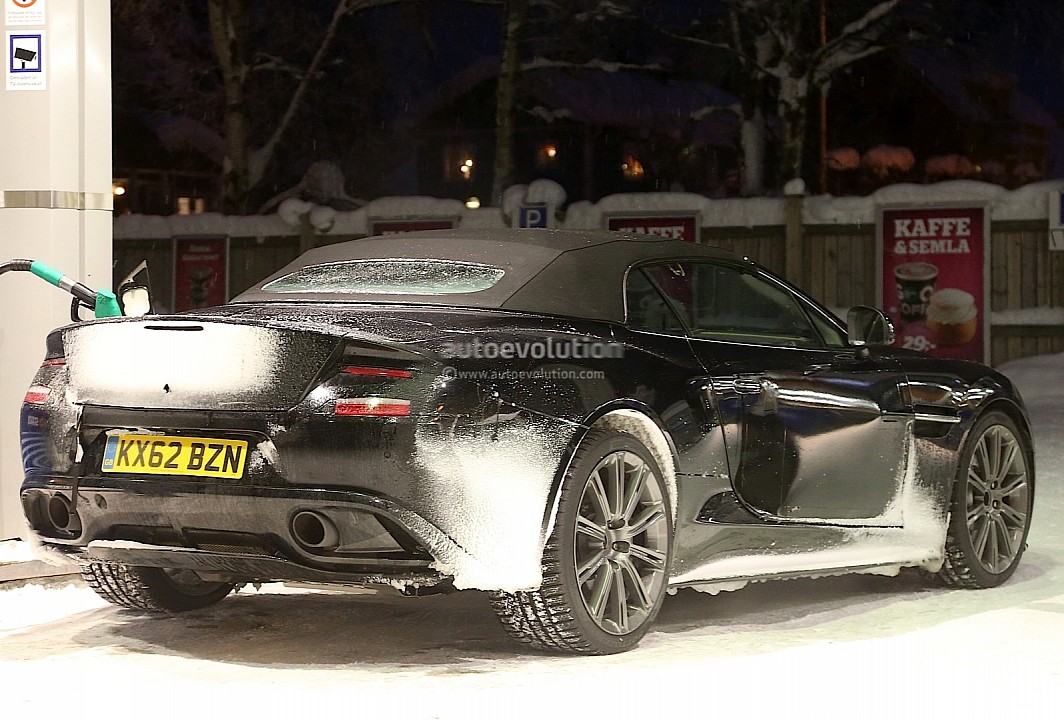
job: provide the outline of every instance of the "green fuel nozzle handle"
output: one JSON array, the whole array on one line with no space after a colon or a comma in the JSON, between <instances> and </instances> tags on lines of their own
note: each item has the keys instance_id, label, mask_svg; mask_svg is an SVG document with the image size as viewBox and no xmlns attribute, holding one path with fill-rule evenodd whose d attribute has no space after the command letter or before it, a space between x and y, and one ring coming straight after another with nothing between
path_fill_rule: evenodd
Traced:
<instances>
[{"instance_id":1,"label":"green fuel nozzle handle","mask_svg":"<svg viewBox=\"0 0 1064 720\"><path fill-rule=\"evenodd\" d=\"M72 294L88 307L94 309L96 318L120 317L122 314L115 294L107 290L95 291L46 264L39 261L33 261L29 267L29 271L47 282Z\"/></svg>"},{"instance_id":2,"label":"green fuel nozzle handle","mask_svg":"<svg viewBox=\"0 0 1064 720\"><path fill-rule=\"evenodd\" d=\"M112 292L107 290L100 290L96 292L94 312L96 318L121 317L123 314L116 295Z\"/></svg>"}]
</instances>

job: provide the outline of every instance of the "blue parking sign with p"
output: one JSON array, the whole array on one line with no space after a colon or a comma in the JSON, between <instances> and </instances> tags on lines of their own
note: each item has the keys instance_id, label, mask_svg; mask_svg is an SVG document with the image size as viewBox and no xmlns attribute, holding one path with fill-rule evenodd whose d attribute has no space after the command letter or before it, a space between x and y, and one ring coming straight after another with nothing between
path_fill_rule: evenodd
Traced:
<instances>
[{"instance_id":1,"label":"blue parking sign with p","mask_svg":"<svg viewBox=\"0 0 1064 720\"><path fill-rule=\"evenodd\" d=\"M518 216L518 228L548 228L548 207L544 204L536 205L524 205L520 206Z\"/></svg>"}]
</instances>

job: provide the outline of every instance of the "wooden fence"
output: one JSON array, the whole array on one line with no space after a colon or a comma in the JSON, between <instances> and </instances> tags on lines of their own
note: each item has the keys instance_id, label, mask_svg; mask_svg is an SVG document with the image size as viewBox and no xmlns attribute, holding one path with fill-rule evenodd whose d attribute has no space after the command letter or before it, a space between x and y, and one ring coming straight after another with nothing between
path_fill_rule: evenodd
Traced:
<instances>
[{"instance_id":1,"label":"wooden fence","mask_svg":"<svg viewBox=\"0 0 1064 720\"><path fill-rule=\"evenodd\" d=\"M1064 252L1049 252L1046 221L997 222L992 225L991 240L990 300L992 313L1043 308L1064 308ZM876 305L876 229L874 224L858 225L804 226L801 233L798 277L789 278L827 306L841 309L860 304ZM228 293L233 297L299 256L300 238L295 235L259 238L230 238ZM754 259L780 275L786 274L786 233L783 225L748 228L703 228L702 241ZM1064 352L1064 325L1014 324L991 325L991 363L997 365L1009 360L1032 355ZM160 300L160 309L167 310L173 291L173 244L171 239L143 240L116 239L114 253L116 282L142 259L148 259L155 294ZM339 242L352 236L318 238L319 244Z\"/></svg>"},{"instance_id":2,"label":"wooden fence","mask_svg":"<svg viewBox=\"0 0 1064 720\"><path fill-rule=\"evenodd\" d=\"M992 313L1051 308L1064 309L1064 252L1049 251L1047 223L1043 220L997 222L992 225L990 256L990 309ZM874 225L834 226L804 226L802 234L801 274L793 280L830 308L846 308L859 304L876 305L876 229ZM998 365L1010 360L1033 355L1064 352L1064 325L1032 324L991 324L991 364ZM785 265L785 229L780 226L736 231L716 228L703 230L702 241L748 256L782 275Z\"/></svg>"}]
</instances>

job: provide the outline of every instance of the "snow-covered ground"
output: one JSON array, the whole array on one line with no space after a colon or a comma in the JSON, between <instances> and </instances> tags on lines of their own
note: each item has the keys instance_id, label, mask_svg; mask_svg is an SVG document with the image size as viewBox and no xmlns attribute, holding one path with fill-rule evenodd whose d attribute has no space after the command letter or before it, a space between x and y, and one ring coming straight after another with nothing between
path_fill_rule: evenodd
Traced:
<instances>
[{"instance_id":1,"label":"snow-covered ground","mask_svg":"<svg viewBox=\"0 0 1064 720\"><path fill-rule=\"evenodd\" d=\"M1064 703L1064 457L1064 355L1019 360L1003 368L1020 386L1034 416L1039 483L1028 553L1014 578L1002 588L982 591L950 590L927 584L913 573L894 578L863 576L765 583L714 596L687 590L668 598L654 631L632 653L600 658L557 657L526 651L503 635L484 596L473 591L411 600L389 593L312 593L276 586L245 590L210 609L156 620L111 607L79 583L0 590L0 717L12 720L61 714L79 718L178 717L426 717L565 718L584 712L594 716L717 717L916 718L1057 718Z\"/></svg>"}]
</instances>

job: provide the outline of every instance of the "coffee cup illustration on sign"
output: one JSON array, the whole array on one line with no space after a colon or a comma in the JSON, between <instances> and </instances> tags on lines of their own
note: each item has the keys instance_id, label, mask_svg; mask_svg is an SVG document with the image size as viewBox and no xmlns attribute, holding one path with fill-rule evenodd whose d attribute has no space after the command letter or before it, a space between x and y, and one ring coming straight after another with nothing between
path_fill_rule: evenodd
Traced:
<instances>
[{"instance_id":1,"label":"coffee cup illustration on sign","mask_svg":"<svg viewBox=\"0 0 1064 720\"><path fill-rule=\"evenodd\" d=\"M938 269L935 265L925 262L908 262L895 266L894 273L897 287L899 316L903 323L921 322L925 319L938 275Z\"/></svg>"},{"instance_id":2,"label":"coffee cup illustration on sign","mask_svg":"<svg viewBox=\"0 0 1064 720\"><path fill-rule=\"evenodd\" d=\"M953 346L966 344L974 338L978 329L977 314L974 297L966 291L955 288L948 288L932 293L926 315L926 324L935 336L935 341L940 345Z\"/></svg>"}]
</instances>

